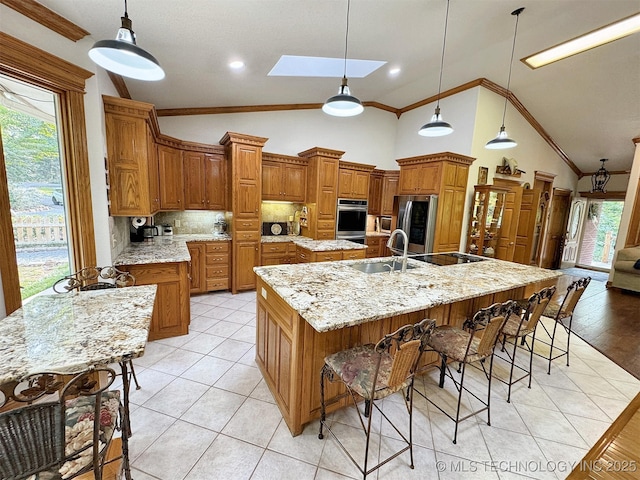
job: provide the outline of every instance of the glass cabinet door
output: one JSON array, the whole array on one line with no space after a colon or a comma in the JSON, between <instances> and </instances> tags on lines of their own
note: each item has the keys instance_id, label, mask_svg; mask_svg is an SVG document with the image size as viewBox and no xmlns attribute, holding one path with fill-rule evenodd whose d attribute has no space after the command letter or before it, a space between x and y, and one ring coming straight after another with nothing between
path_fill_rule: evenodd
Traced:
<instances>
[{"instance_id":1,"label":"glass cabinet door","mask_svg":"<svg viewBox=\"0 0 640 480\"><path fill-rule=\"evenodd\" d=\"M490 257L494 256L496 247L500 234L506 191L490 186L477 186L474 195L474 201L470 218L470 222L468 234L467 253Z\"/></svg>"}]
</instances>

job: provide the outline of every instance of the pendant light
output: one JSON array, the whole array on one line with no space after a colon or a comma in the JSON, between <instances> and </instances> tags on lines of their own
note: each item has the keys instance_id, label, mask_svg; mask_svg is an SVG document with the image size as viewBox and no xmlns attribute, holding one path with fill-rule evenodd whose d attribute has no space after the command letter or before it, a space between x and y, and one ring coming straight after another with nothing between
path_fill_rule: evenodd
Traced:
<instances>
[{"instance_id":1,"label":"pendant light","mask_svg":"<svg viewBox=\"0 0 640 480\"><path fill-rule=\"evenodd\" d=\"M507 133L505 130L505 120L508 97L510 93L510 83L513 59L514 55L519 15L524 11L524 7L521 7L510 13L516 16L515 28L508 76L507 89L505 96L505 101L501 128L496 138L486 143L485 148L490 149L506 149L515 147L518 143L514 140L509 138Z\"/></svg>"},{"instance_id":2,"label":"pendant light","mask_svg":"<svg viewBox=\"0 0 640 480\"><path fill-rule=\"evenodd\" d=\"M151 81L161 80L165 77L165 73L155 58L149 53L136 45L136 38L132 28L132 23L128 16L127 9L127 0L124 0L125 8L124 15L121 19L121 27L118 32L115 40L101 40L95 43L89 51L89 57L98 65L109 71L123 76L140 80Z\"/></svg>"},{"instance_id":3,"label":"pendant light","mask_svg":"<svg viewBox=\"0 0 640 480\"><path fill-rule=\"evenodd\" d=\"M326 101L322 108L325 113L333 116L346 117L358 115L365 110L360 100L350 94L350 90L347 84L347 63L348 41L349 22L350 0L348 0L346 22L345 48L344 63L344 69L342 81L338 95L333 96Z\"/></svg>"},{"instance_id":4,"label":"pendant light","mask_svg":"<svg viewBox=\"0 0 640 480\"><path fill-rule=\"evenodd\" d=\"M609 172L605 169L604 164L609 159L601 158L602 165L599 170L592 175L592 193L597 192L606 193L605 187L608 182L610 178Z\"/></svg>"},{"instance_id":5,"label":"pendant light","mask_svg":"<svg viewBox=\"0 0 640 480\"><path fill-rule=\"evenodd\" d=\"M439 103L441 91L443 66L444 62L447 29L449 9L449 0L447 0L442 51L440 72L437 102L434 114L429 122L421 127L418 133L423 136L432 137L444 136L453 132L452 126L448 123L443 121L440 111Z\"/></svg>"}]
</instances>

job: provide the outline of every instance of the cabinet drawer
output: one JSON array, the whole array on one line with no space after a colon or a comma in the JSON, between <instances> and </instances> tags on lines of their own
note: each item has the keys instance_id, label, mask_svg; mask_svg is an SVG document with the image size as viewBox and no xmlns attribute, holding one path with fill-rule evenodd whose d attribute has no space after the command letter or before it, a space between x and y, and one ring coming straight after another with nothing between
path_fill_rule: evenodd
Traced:
<instances>
[{"instance_id":1,"label":"cabinet drawer","mask_svg":"<svg viewBox=\"0 0 640 480\"><path fill-rule=\"evenodd\" d=\"M366 250L368 249L356 249L354 250L345 250L343 253L342 259L347 260L362 259L366 258Z\"/></svg>"},{"instance_id":2,"label":"cabinet drawer","mask_svg":"<svg viewBox=\"0 0 640 480\"><path fill-rule=\"evenodd\" d=\"M318 220L317 222L317 226L318 230L328 230L333 231L335 227L335 220L330 220L332 221L326 220Z\"/></svg>"},{"instance_id":3,"label":"cabinet drawer","mask_svg":"<svg viewBox=\"0 0 640 480\"><path fill-rule=\"evenodd\" d=\"M336 261L341 260L343 255L342 251L333 251L331 252L317 252L316 255L316 262L332 261Z\"/></svg>"},{"instance_id":4,"label":"cabinet drawer","mask_svg":"<svg viewBox=\"0 0 640 480\"><path fill-rule=\"evenodd\" d=\"M228 279L229 275L229 265L215 265L211 266L206 266L206 277L207 281L214 279Z\"/></svg>"},{"instance_id":5,"label":"cabinet drawer","mask_svg":"<svg viewBox=\"0 0 640 480\"><path fill-rule=\"evenodd\" d=\"M207 291L225 290L229 289L229 282L228 278L226 279L207 279L206 283L206 287Z\"/></svg>"},{"instance_id":6,"label":"cabinet drawer","mask_svg":"<svg viewBox=\"0 0 640 480\"><path fill-rule=\"evenodd\" d=\"M259 231L261 226L259 219L234 219L234 227L236 231Z\"/></svg>"},{"instance_id":7,"label":"cabinet drawer","mask_svg":"<svg viewBox=\"0 0 640 480\"><path fill-rule=\"evenodd\" d=\"M158 263L156 264L139 264L127 266L123 266L121 269L129 272L135 277L137 285L142 285L157 284L168 281L180 280L180 263Z\"/></svg>"},{"instance_id":8,"label":"cabinet drawer","mask_svg":"<svg viewBox=\"0 0 640 480\"><path fill-rule=\"evenodd\" d=\"M381 256L381 249L380 245L373 245L368 247L366 250L366 257L369 258L377 257Z\"/></svg>"},{"instance_id":9,"label":"cabinet drawer","mask_svg":"<svg viewBox=\"0 0 640 480\"><path fill-rule=\"evenodd\" d=\"M280 242L276 243L262 243L261 248L262 254L277 253L287 253L290 243L286 242Z\"/></svg>"},{"instance_id":10,"label":"cabinet drawer","mask_svg":"<svg viewBox=\"0 0 640 480\"><path fill-rule=\"evenodd\" d=\"M311 253L307 251L305 251L298 249L296 255L298 264L299 263L306 263L311 262Z\"/></svg>"},{"instance_id":11,"label":"cabinet drawer","mask_svg":"<svg viewBox=\"0 0 640 480\"><path fill-rule=\"evenodd\" d=\"M212 242L206 243L206 253L214 253L229 252L229 242L224 241L226 242Z\"/></svg>"},{"instance_id":12,"label":"cabinet drawer","mask_svg":"<svg viewBox=\"0 0 640 480\"><path fill-rule=\"evenodd\" d=\"M229 255L226 253L216 254L206 254L206 266L215 265L228 265L229 261Z\"/></svg>"},{"instance_id":13,"label":"cabinet drawer","mask_svg":"<svg viewBox=\"0 0 640 480\"><path fill-rule=\"evenodd\" d=\"M236 231L235 235L234 236L234 240L245 242L243 241L254 241L259 242L260 240L260 232L258 231Z\"/></svg>"},{"instance_id":14,"label":"cabinet drawer","mask_svg":"<svg viewBox=\"0 0 640 480\"><path fill-rule=\"evenodd\" d=\"M317 234L318 239L323 240L332 240L335 238L335 234L333 230L327 231L323 231L319 230L318 229Z\"/></svg>"}]
</instances>

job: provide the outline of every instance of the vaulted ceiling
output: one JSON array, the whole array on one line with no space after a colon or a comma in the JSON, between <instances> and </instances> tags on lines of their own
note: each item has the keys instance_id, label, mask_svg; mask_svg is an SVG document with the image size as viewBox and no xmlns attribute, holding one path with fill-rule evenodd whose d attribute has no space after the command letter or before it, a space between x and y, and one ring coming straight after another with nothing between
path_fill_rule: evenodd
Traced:
<instances>
[{"instance_id":1,"label":"vaulted ceiling","mask_svg":"<svg viewBox=\"0 0 640 480\"><path fill-rule=\"evenodd\" d=\"M597 170L600 158L610 158L607 168L613 171L630 170L634 152L633 138L640 136L640 33L533 71L518 59L640 11L640 0L451 0L443 83L443 91L482 77L505 87L515 19L510 13L519 6L527 7L520 18L511 85L514 94L583 173ZM282 54L333 57L343 57L347 0L128 0L128 10L139 45L154 55L166 71L166 78L158 82L125 81L132 98L155 104L158 109L173 108L318 103L335 94L340 81L330 78L267 77L268 73ZM351 0L349 58L383 60L389 63L365 78L348 81L353 93L360 99L400 108L437 94L446 0ZM123 0L39 0L42 4L89 31L94 40L114 38L124 9ZM232 71L227 63L240 58L247 65L241 71ZM389 75L390 67L401 67L399 75ZM440 104L446 112L446 98Z\"/></svg>"}]
</instances>

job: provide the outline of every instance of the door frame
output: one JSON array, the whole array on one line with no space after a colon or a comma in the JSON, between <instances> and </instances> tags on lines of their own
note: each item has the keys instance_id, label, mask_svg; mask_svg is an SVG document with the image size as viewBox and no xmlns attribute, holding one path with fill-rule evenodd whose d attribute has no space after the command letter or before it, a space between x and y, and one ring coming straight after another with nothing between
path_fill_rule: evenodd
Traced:
<instances>
[{"instance_id":1,"label":"door frame","mask_svg":"<svg viewBox=\"0 0 640 480\"><path fill-rule=\"evenodd\" d=\"M86 266L96 265L95 236L94 230L84 104L85 81L95 74L0 31L0 73L18 80L49 90L59 97L59 123L60 147L64 168L68 199L67 211L68 215L73 262L72 268L75 272ZM10 216L3 213L3 223L0 229L0 246L4 247L13 244L13 255L0 255L0 272L7 316L21 306L21 299L13 233ZM0 181L4 178L4 186L0 187L0 196L8 195L6 184L6 174L3 161Z\"/></svg>"}]
</instances>

